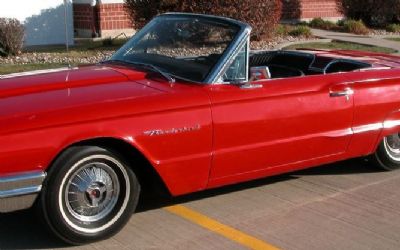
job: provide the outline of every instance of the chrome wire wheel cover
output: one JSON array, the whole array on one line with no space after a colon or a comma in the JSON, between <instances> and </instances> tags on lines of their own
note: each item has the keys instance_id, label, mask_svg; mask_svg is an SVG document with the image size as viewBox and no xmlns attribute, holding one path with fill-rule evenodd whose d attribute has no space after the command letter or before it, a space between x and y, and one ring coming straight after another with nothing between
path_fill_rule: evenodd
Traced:
<instances>
[{"instance_id":1,"label":"chrome wire wheel cover","mask_svg":"<svg viewBox=\"0 0 400 250\"><path fill-rule=\"evenodd\" d=\"M392 160L400 162L400 134L394 134L384 138L384 146L386 151L388 155Z\"/></svg>"},{"instance_id":2,"label":"chrome wire wheel cover","mask_svg":"<svg viewBox=\"0 0 400 250\"><path fill-rule=\"evenodd\" d=\"M93 222L98 221L106 217L114 208L119 196L119 183L118 178L114 170L106 164L101 162L92 162L81 167L70 177L65 190L65 203L70 214L80 221L89 222Z\"/></svg>"},{"instance_id":3,"label":"chrome wire wheel cover","mask_svg":"<svg viewBox=\"0 0 400 250\"><path fill-rule=\"evenodd\" d=\"M58 200L60 211L65 222L74 229L86 233L92 234L105 230L116 222L122 215L129 201L131 191L130 188L130 180L124 166L116 159L107 155L91 155L74 164L63 178L59 191Z\"/></svg>"}]
</instances>

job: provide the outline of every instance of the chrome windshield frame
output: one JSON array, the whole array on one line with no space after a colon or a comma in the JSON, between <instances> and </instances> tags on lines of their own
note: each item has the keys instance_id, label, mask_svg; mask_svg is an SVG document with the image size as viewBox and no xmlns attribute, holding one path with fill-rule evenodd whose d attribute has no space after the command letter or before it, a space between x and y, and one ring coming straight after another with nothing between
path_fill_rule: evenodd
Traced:
<instances>
[{"instance_id":1,"label":"chrome windshield frame","mask_svg":"<svg viewBox=\"0 0 400 250\"><path fill-rule=\"evenodd\" d=\"M237 43L233 44L232 48L229 52L226 57L222 57L220 61L214 68L212 72L214 75L210 74L210 80L207 84L230 84L230 82L224 82L222 78L225 73L233 62L233 61L240 52L245 45L246 47L246 57L245 55L246 61L246 76L243 82L248 82L249 78L249 64L250 42L250 34L251 30L250 29L248 34L244 34L238 41Z\"/></svg>"},{"instance_id":2,"label":"chrome windshield frame","mask_svg":"<svg viewBox=\"0 0 400 250\"><path fill-rule=\"evenodd\" d=\"M230 18L208 15L202 14L182 13L178 13L172 12L170 13L166 13L158 16L147 24L144 28L137 32L130 42L121 47L113 56L118 54L121 51L125 51L125 53L129 51L129 45L133 41L140 38L144 34L151 28L158 18L169 17L204 18L213 21L238 26L239 30L235 38L233 39L212 69L208 75L201 83L206 84L218 84L222 83L219 81L221 77L227 69L231 62L240 51L240 50L245 43L249 41L250 34L252 29L250 25ZM248 48L246 54L247 60L247 66L248 64L249 50ZM247 75L246 75L248 80L248 73Z\"/></svg>"}]
</instances>

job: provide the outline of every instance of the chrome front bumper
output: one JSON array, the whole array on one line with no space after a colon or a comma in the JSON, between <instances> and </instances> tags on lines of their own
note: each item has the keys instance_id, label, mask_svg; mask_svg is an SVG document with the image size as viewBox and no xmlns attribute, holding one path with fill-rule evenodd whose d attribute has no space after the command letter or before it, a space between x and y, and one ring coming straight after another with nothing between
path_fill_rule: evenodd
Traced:
<instances>
[{"instance_id":1,"label":"chrome front bumper","mask_svg":"<svg viewBox=\"0 0 400 250\"><path fill-rule=\"evenodd\" d=\"M45 172L28 172L19 174L0 177L0 213L4 213L19 210L26 209L32 206L42 188L42 184L46 176Z\"/></svg>"}]
</instances>

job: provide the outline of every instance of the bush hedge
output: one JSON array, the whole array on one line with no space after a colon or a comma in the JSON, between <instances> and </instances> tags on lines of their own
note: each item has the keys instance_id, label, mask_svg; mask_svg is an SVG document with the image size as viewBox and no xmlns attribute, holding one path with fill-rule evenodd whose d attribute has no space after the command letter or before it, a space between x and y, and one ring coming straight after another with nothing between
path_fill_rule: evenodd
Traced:
<instances>
[{"instance_id":1,"label":"bush hedge","mask_svg":"<svg viewBox=\"0 0 400 250\"><path fill-rule=\"evenodd\" d=\"M4 18L0 18L0 55L3 56L16 55L20 53L22 49L23 45L24 33L24 28L22 24L16 19Z\"/></svg>"},{"instance_id":2,"label":"bush hedge","mask_svg":"<svg viewBox=\"0 0 400 250\"><path fill-rule=\"evenodd\" d=\"M321 18L315 18L310 21L309 26L313 28L328 30L336 30L338 29L338 25L335 23L331 21L325 20Z\"/></svg>"},{"instance_id":3,"label":"bush hedge","mask_svg":"<svg viewBox=\"0 0 400 250\"><path fill-rule=\"evenodd\" d=\"M289 30L288 34L295 37L306 37L308 38L312 36L312 34L311 30L308 26L302 25L301 25L294 27L290 32Z\"/></svg>"},{"instance_id":4,"label":"bush hedge","mask_svg":"<svg viewBox=\"0 0 400 250\"><path fill-rule=\"evenodd\" d=\"M276 36L283 37L289 36L298 37L305 37L307 38L312 37L312 33L307 23L303 24L299 23L301 24L294 25L284 24L280 24L276 27L275 34Z\"/></svg>"},{"instance_id":5,"label":"bush hedge","mask_svg":"<svg viewBox=\"0 0 400 250\"><path fill-rule=\"evenodd\" d=\"M400 22L400 0L337 0L338 8L346 17L357 20L362 20L366 24L373 27L384 27L388 24L394 22Z\"/></svg>"},{"instance_id":6,"label":"bush hedge","mask_svg":"<svg viewBox=\"0 0 400 250\"><path fill-rule=\"evenodd\" d=\"M390 24L386 26L386 31L396 33L400 33L400 24Z\"/></svg>"},{"instance_id":7,"label":"bush hedge","mask_svg":"<svg viewBox=\"0 0 400 250\"><path fill-rule=\"evenodd\" d=\"M330 21L324 20L321 18L314 18L314 19L310 21L307 25L313 28L335 31L344 32L362 35L365 35L369 33L369 30L365 25L362 20L356 20L350 19L340 20L336 23Z\"/></svg>"},{"instance_id":8,"label":"bush hedge","mask_svg":"<svg viewBox=\"0 0 400 250\"><path fill-rule=\"evenodd\" d=\"M350 20L345 20L342 25L344 26L342 28L344 32L346 32L361 35L365 35L369 33L369 29L367 28L363 22L364 21L358 20L359 21L348 19Z\"/></svg>"},{"instance_id":9,"label":"bush hedge","mask_svg":"<svg viewBox=\"0 0 400 250\"><path fill-rule=\"evenodd\" d=\"M234 18L249 23L253 28L252 39L257 40L265 39L273 35L274 31L280 20L282 5L282 0L243 0L239 1L235 0L125 0L126 7L136 28L140 28L155 16L162 13L169 12L184 12L208 14Z\"/></svg>"}]
</instances>

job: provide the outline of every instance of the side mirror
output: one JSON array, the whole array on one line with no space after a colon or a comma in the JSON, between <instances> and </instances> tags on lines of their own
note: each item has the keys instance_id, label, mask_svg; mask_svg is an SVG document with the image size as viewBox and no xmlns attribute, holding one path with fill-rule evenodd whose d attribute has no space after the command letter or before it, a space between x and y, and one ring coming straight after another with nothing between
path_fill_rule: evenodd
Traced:
<instances>
[{"instance_id":1,"label":"side mirror","mask_svg":"<svg viewBox=\"0 0 400 250\"><path fill-rule=\"evenodd\" d=\"M251 67L250 70L250 81L257 81L262 80L271 79L271 74L268 66L260 66L258 67Z\"/></svg>"}]
</instances>

